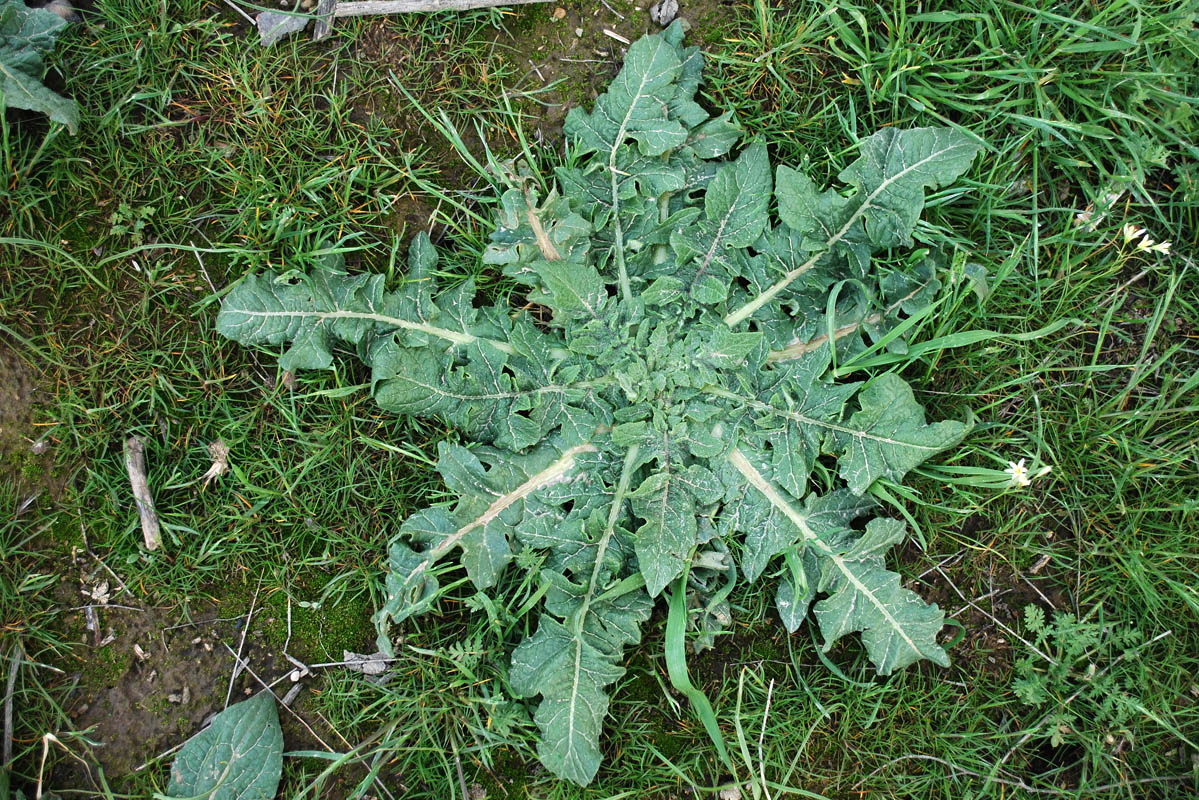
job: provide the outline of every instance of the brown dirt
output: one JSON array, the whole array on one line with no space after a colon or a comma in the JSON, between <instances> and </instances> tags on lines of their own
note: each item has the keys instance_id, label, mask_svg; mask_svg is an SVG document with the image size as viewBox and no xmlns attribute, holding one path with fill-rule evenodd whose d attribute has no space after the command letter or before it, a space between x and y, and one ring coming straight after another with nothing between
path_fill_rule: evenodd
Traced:
<instances>
[{"instance_id":1,"label":"brown dirt","mask_svg":"<svg viewBox=\"0 0 1199 800\"><path fill-rule=\"evenodd\" d=\"M29 451L33 442L32 435L31 412L34 384L24 363L11 351L0 343L0 465L0 469L11 469L19 452L22 456Z\"/></svg>"},{"instance_id":2,"label":"brown dirt","mask_svg":"<svg viewBox=\"0 0 1199 800\"><path fill-rule=\"evenodd\" d=\"M649 10L655 0L609 0L607 5L589 0L585 2L548 3L541 14L530 16L535 22L515 31L513 38L506 43L506 55L523 69L527 63L528 70L515 90L533 93L543 107L530 122L535 126L534 133L553 142L560 140L562 124L568 111L575 106L589 107L594 99L603 92L622 64L628 46L606 33L611 32L632 42L648 33L660 31L661 27L650 19ZM721 0L679 0L678 17L692 28L702 25L725 5ZM688 37L688 44L702 43L702 37L694 33ZM566 12L560 19L556 15L559 11Z\"/></svg>"},{"instance_id":3,"label":"brown dirt","mask_svg":"<svg viewBox=\"0 0 1199 800\"><path fill-rule=\"evenodd\" d=\"M589 107L619 70L630 41L662 29L650 19L649 9L655 0L610 0L606 3L576 0L515 8L504 16L504 30L497 29L491 41L494 62L502 62L518 79L503 87L516 110L522 112L525 132L533 144L559 144L562 124L571 107ZM355 61L381 86L376 77L392 73L401 84L410 64L441 71L432 84L447 92L466 81L479 80L479 76L467 75L441 54L437 42L401 31L386 17L371 20L354 44ZM390 85L383 90L370 91L356 115L361 119L381 114L410 131L410 141L401 142L402 147L424 146L436 156L442 176L456 177L461 162L400 93ZM679 17L694 28L709 22L732 4L730 0L679 0ZM503 154L516 142L511 130L487 131L490 147ZM483 149L468 126L460 131L472 153L481 158ZM416 98L429 110L439 111L439 95L434 93ZM689 41L702 43L702 36L691 35Z\"/></svg>"},{"instance_id":4,"label":"brown dirt","mask_svg":"<svg viewBox=\"0 0 1199 800\"><path fill-rule=\"evenodd\" d=\"M928 570L921 581L911 587L927 601L937 603L949 619L961 623L963 638L949 650L955 669L963 676L987 675L1001 681L1009 680L1015 656L1023 646L1012 634L1023 630L1023 609L1029 605L1036 605L1047 611L1069 609L1070 604L1051 564L1042 565L1035 574L1028 570L1022 572L991 550L984 549L952 559L941 567L942 575L926 557L905 559L904 574ZM986 520L968 522L967 527L986 526ZM952 637L955 630L946 627L944 636Z\"/></svg>"},{"instance_id":5,"label":"brown dirt","mask_svg":"<svg viewBox=\"0 0 1199 800\"><path fill-rule=\"evenodd\" d=\"M241 641L245 616L230 619L230 610L209 602L169 609L137 605L112 585L110 604L129 604L131 608L98 607L99 634L86 631L83 611L74 612L66 622L80 633L81 647L76 651L78 687L65 705L77 728L98 745L89 754L110 779L125 776L199 732L211 716L224 708L235 656ZM234 682L229 703L235 703L263 689L259 679L271 683L294 669L271 642L270 628L280 621L257 611L246 635L242 657L254 674L244 669ZM323 750L322 744L305 727L305 722L326 742L335 746L342 744L317 715L305 710L304 701L314 677L303 678L304 687L291 707L299 717L278 706L287 750ZM81 789L97 783L78 763L63 763L49 784L59 789ZM273 687L278 698L284 696L293 684L285 679ZM98 571L84 577L85 585L105 577ZM98 644L95 637L112 638L107 644ZM169 756L157 763L170 764Z\"/></svg>"},{"instance_id":6,"label":"brown dirt","mask_svg":"<svg viewBox=\"0 0 1199 800\"><path fill-rule=\"evenodd\" d=\"M60 471L54 468L51 441L41 441L39 432L33 423L33 409L38 400L38 387L32 371L16 352L0 341L0 480L16 487L22 501L45 494L53 498L60 494L65 481Z\"/></svg>"}]
</instances>

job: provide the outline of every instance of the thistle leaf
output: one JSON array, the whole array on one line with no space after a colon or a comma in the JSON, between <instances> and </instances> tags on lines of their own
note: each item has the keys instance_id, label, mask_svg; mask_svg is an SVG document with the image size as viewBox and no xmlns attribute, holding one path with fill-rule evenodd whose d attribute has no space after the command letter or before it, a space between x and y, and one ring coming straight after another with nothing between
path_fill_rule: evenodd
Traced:
<instances>
[{"instance_id":1,"label":"thistle leaf","mask_svg":"<svg viewBox=\"0 0 1199 800\"><path fill-rule=\"evenodd\" d=\"M681 572L695 543L697 530L696 513L694 498L670 472L670 470L650 474L631 496L633 511L646 521L636 532L635 549L648 594L654 598Z\"/></svg>"},{"instance_id":2,"label":"thistle leaf","mask_svg":"<svg viewBox=\"0 0 1199 800\"><path fill-rule=\"evenodd\" d=\"M823 565L820 589L831 596L815 605L815 617L825 637L824 651L829 650L835 641L848 633L861 631L868 655L880 674L884 675L922 659L928 659L943 666L949 666L948 656L936 641L936 636L943 626L945 618L935 604L926 604L912 591L902 588L899 575L882 567L882 552L903 540L905 532L903 523L890 519L875 519L870 521L862 538L843 554L829 557Z\"/></svg>"},{"instance_id":3,"label":"thistle leaf","mask_svg":"<svg viewBox=\"0 0 1199 800\"><path fill-rule=\"evenodd\" d=\"M56 14L46 9L27 7L22 0L3 0L0 4L0 112L6 107L25 109L45 113L53 121L65 125L72 134L76 132L78 124L78 110L75 102L52 91L41 82L45 72L43 57L52 51L57 38L66 26L66 22Z\"/></svg>"},{"instance_id":4,"label":"thistle leaf","mask_svg":"<svg viewBox=\"0 0 1199 800\"><path fill-rule=\"evenodd\" d=\"M862 142L859 158L839 174L839 179L856 187L863 200L856 213L863 218L867 238L875 249L911 244L910 235L924 206L923 189L951 183L968 168L982 147L980 142L956 130L947 128L924 128L904 130L886 127Z\"/></svg>"},{"instance_id":5,"label":"thistle leaf","mask_svg":"<svg viewBox=\"0 0 1199 800\"><path fill-rule=\"evenodd\" d=\"M930 425L925 423L924 410L915 400L910 386L896 375L888 373L878 378L859 394L861 409L852 416L844 426L836 429L834 436L840 453L841 475L855 494L863 494L879 476L898 481L910 470L937 453L960 441L967 430L966 424L954 421L944 421Z\"/></svg>"},{"instance_id":6,"label":"thistle leaf","mask_svg":"<svg viewBox=\"0 0 1199 800\"><path fill-rule=\"evenodd\" d=\"M861 631L868 655L879 673L885 675L925 657L946 667L949 657L935 640L943 624L943 615L935 605L926 604L914 593L901 587L898 575L885 569L882 564L884 552L904 538L904 525L896 520L874 519L868 523L866 533L856 540L852 530L822 530L813 526L812 517L783 494L740 451L733 451L730 461L749 486L759 494L799 532L804 548L800 553L812 553L820 569L819 589L831 595L815 605L815 615L825 638L824 651L829 650L836 640L849 633ZM810 600L809 590L800 595L792 588L791 602ZM793 621L798 614L797 608L787 610Z\"/></svg>"},{"instance_id":7,"label":"thistle leaf","mask_svg":"<svg viewBox=\"0 0 1199 800\"><path fill-rule=\"evenodd\" d=\"M634 138L644 156L658 156L687 142L687 130L680 122L669 118L669 103L678 93L676 82L683 64L675 47L659 36L649 36L641 38L629 48L623 67L606 92L597 99L595 109L589 114L576 107L570 110L564 126L565 133L576 140L579 152L610 152L627 138Z\"/></svg>"}]
</instances>

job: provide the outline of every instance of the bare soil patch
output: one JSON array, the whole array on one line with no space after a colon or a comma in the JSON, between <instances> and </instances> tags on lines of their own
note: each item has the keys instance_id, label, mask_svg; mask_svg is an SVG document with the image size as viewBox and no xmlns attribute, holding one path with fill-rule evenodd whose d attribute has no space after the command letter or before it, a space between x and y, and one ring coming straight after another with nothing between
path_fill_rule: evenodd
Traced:
<instances>
[{"instance_id":1,"label":"bare soil patch","mask_svg":"<svg viewBox=\"0 0 1199 800\"><path fill-rule=\"evenodd\" d=\"M228 703L235 703L263 690L265 681L280 701L298 683L301 689L288 708L278 705L287 750L320 750L343 743L318 713L304 706L309 691L320 688L320 675L307 675L294 682L289 677L294 668L284 655L276 637L287 626L261 598L247 630L247 616L233 616L229 607L208 601L170 608L136 605L110 585L112 596L108 605L92 604L99 623L96 632L87 631L84 609L74 610L65 622L79 634L73 678L78 685L65 704L76 728L97 744L89 754L110 779L169 764L171 752L198 732ZM98 782L79 763L63 763L48 785L61 790L94 787ZM238 649L245 666L231 682ZM85 576L84 589L101 579L101 572Z\"/></svg>"},{"instance_id":2,"label":"bare soil patch","mask_svg":"<svg viewBox=\"0 0 1199 800\"><path fill-rule=\"evenodd\" d=\"M35 401L36 385L31 371L15 352L0 342L0 480L9 481L26 491L35 490L48 473L38 456L46 453L46 445L38 443L32 421L32 409Z\"/></svg>"}]
</instances>

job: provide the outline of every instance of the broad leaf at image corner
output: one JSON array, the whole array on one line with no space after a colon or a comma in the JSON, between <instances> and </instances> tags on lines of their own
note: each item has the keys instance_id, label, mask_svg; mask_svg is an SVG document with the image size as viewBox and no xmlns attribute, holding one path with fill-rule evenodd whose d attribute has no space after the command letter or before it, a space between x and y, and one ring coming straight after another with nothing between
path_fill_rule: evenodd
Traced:
<instances>
[{"instance_id":1,"label":"broad leaf at image corner","mask_svg":"<svg viewBox=\"0 0 1199 800\"><path fill-rule=\"evenodd\" d=\"M1 0L0 5L0 113L6 107L24 109L44 113L53 121L66 126L71 133L75 133L78 125L78 109L75 102L56 93L43 84L45 70L43 56L52 51L55 41L67 24L60 16L45 9L27 7L22 0Z\"/></svg>"},{"instance_id":2,"label":"broad leaf at image corner","mask_svg":"<svg viewBox=\"0 0 1199 800\"><path fill-rule=\"evenodd\" d=\"M269 692L264 691L253 697L230 706L213 718L209 726L184 744L172 763L168 797L179 798L203 797L207 800L272 800L277 792L282 773L283 739L274 698Z\"/></svg>"}]
</instances>

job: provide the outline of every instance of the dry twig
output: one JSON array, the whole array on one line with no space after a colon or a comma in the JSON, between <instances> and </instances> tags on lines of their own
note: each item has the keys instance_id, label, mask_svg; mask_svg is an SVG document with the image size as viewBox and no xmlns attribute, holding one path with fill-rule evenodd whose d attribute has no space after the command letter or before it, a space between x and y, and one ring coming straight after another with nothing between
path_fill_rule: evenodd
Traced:
<instances>
[{"instance_id":1,"label":"dry twig","mask_svg":"<svg viewBox=\"0 0 1199 800\"><path fill-rule=\"evenodd\" d=\"M132 491L136 502L146 549L153 551L161 546L160 526L148 484L145 462L145 441L140 437L134 436L126 440L124 450L125 465L130 481Z\"/></svg>"},{"instance_id":2,"label":"dry twig","mask_svg":"<svg viewBox=\"0 0 1199 800\"><path fill-rule=\"evenodd\" d=\"M520 5L545 2L549 0L361 0L349 2L338 2L334 10L334 16L339 18L343 17L405 13L424 13L451 10L465 10L489 7Z\"/></svg>"}]
</instances>

